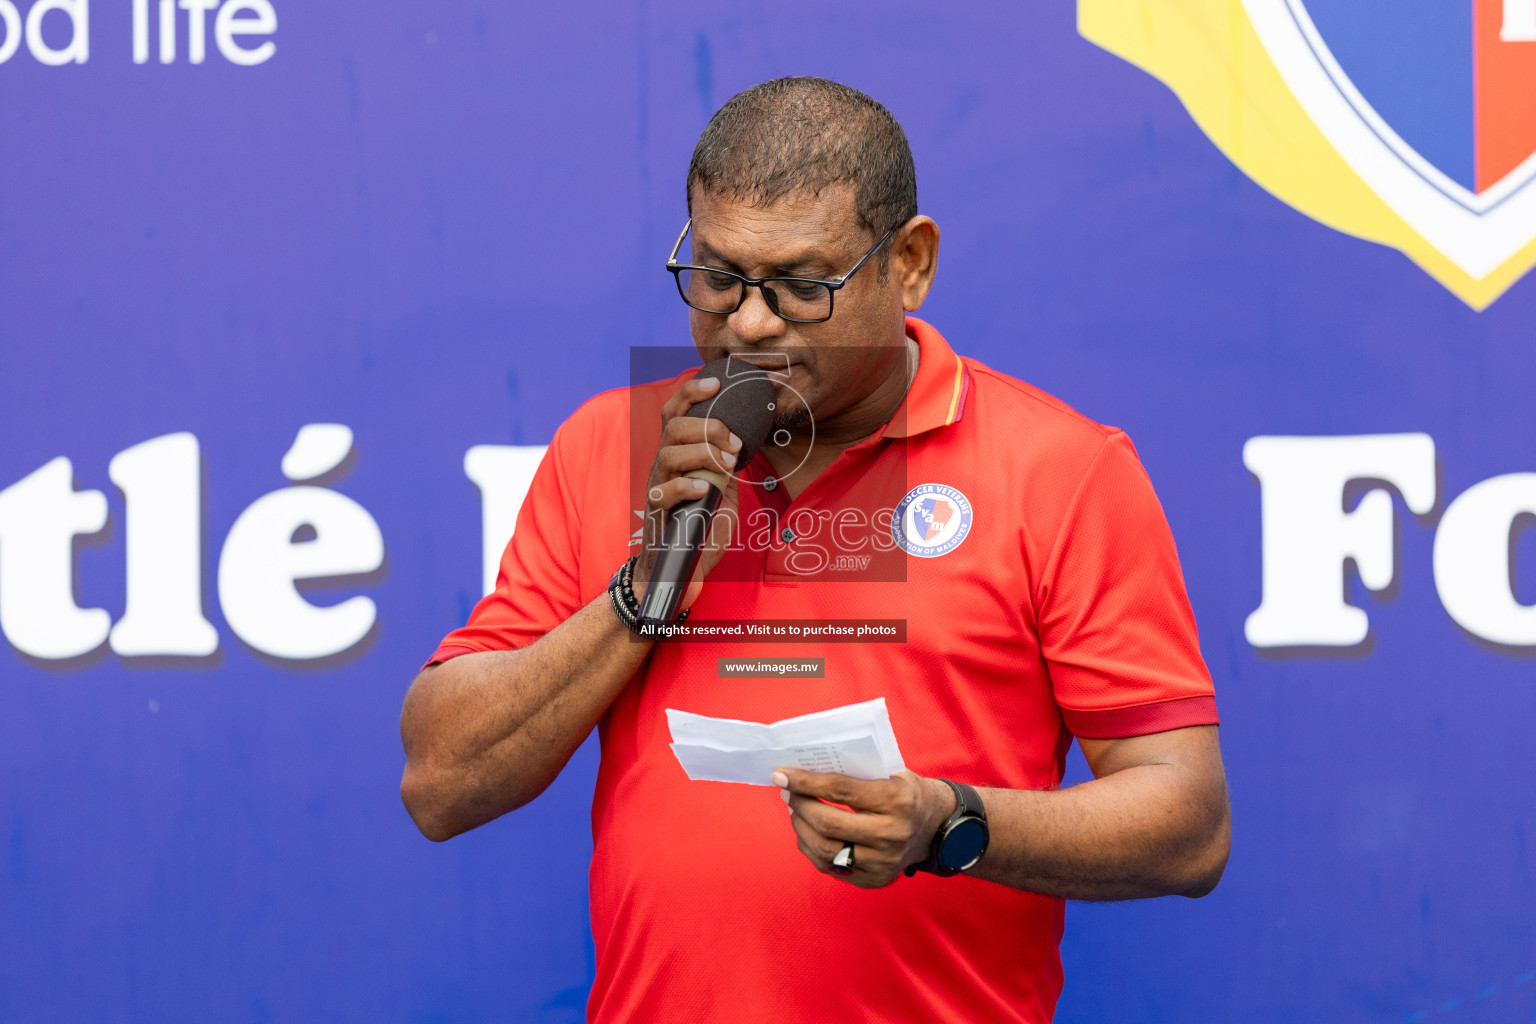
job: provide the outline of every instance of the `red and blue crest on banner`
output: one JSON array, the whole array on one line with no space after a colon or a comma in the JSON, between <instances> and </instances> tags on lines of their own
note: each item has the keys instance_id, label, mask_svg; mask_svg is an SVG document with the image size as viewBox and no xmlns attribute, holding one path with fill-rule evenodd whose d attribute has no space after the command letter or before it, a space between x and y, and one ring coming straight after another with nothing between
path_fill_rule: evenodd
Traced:
<instances>
[{"instance_id":1,"label":"red and blue crest on banner","mask_svg":"<svg viewBox=\"0 0 1536 1024\"><path fill-rule=\"evenodd\" d=\"M1530 160L1536 152L1536 0L1305 0L1303 8L1349 81L1403 143L1456 186L1473 196L1484 195L1514 175L1523 186L1536 171Z\"/></svg>"},{"instance_id":2,"label":"red and blue crest on banner","mask_svg":"<svg viewBox=\"0 0 1536 1024\"><path fill-rule=\"evenodd\" d=\"M1472 306L1484 309L1536 263L1536 0L1192 0L1176 4L1134 0L1079 0L1079 24L1084 35L1155 73L1176 90L1207 134L1251 177L1285 201L1332 227L1400 249Z\"/></svg>"}]
</instances>

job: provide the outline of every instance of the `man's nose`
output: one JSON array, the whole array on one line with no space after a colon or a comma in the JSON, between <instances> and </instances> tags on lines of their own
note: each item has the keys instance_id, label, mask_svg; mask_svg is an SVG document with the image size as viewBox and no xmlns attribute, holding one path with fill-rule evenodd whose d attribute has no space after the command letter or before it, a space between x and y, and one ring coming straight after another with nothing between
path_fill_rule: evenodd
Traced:
<instances>
[{"instance_id":1,"label":"man's nose","mask_svg":"<svg viewBox=\"0 0 1536 1024\"><path fill-rule=\"evenodd\" d=\"M768 305L761 289L757 287L749 287L742 305L728 317L728 326L741 342L752 345L783 336L786 329L786 323Z\"/></svg>"}]
</instances>

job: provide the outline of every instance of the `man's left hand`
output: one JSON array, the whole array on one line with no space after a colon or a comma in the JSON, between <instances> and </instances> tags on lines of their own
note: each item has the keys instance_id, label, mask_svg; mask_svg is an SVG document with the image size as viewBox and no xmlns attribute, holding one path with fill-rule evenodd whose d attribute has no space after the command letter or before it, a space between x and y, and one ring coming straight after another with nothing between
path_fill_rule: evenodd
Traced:
<instances>
[{"instance_id":1,"label":"man's left hand","mask_svg":"<svg viewBox=\"0 0 1536 1024\"><path fill-rule=\"evenodd\" d=\"M861 780L838 774L815 773L785 768L775 772L773 778L789 808L800 851L820 870L866 889L888 885L911 863L927 860L935 832L956 808L954 793L945 783L904 771L882 780ZM846 842L853 842L853 871L839 871L832 861ZM824 801L845 805L848 811Z\"/></svg>"}]
</instances>

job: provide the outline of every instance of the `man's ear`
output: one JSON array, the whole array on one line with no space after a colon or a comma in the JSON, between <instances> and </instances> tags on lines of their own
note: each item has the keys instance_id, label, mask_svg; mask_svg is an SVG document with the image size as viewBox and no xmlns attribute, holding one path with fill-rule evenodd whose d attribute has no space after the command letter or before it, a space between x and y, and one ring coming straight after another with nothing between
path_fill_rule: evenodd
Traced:
<instances>
[{"instance_id":1,"label":"man's ear","mask_svg":"<svg viewBox=\"0 0 1536 1024\"><path fill-rule=\"evenodd\" d=\"M897 232L893 239L891 261L892 271L901 289L903 307L908 313L917 311L923 303L935 277L940 236L938 225L931 217L919 215L906 222Z\"/></svg>"}]
</instances>

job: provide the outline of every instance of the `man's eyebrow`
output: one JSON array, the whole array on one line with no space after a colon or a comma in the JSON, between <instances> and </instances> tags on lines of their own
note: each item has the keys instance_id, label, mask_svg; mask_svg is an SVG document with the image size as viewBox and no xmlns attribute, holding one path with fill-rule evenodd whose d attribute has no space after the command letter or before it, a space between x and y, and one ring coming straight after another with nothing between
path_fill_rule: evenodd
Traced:
<instances>
[{"instance_id":1,"label":"man's eyebrow","mask_svg":"<svg viewBox=\"0 0 1536 1024\"><path fill-rule=\"evenodd\" d=\"M810 276L828 279L836 273L825 254L811 250L796 255L791 259L776 264L774 269L777 273L790 276Z\"/></svg>"},{"instance_id":2,"label":"man's eyebrow","mask_svg":"<svg viewBox=\"0 0 1536 1024\"><path fill-rule=\"evenodd\" d=\"M773 265L771 276L808 276L829 278L835 275L832 265L823 254L815 250L805 250ZM745 276L745 272L740 266L705 242L699 241L700 256L707 264L741 273Z\"/></svg>"},{"instance_id":3,"label":"man's eyebrow","mask_svg":"<svg viewBox=\"0 0 1536 1024\"><path fill-rule=\"evenodd\" d=\"M697 243L700 252L697 257L706 265L714 266L731 271L741 272L741 268L731 260L721 254L707 243L701 241Z\"/></svg>"}]
</instances>

